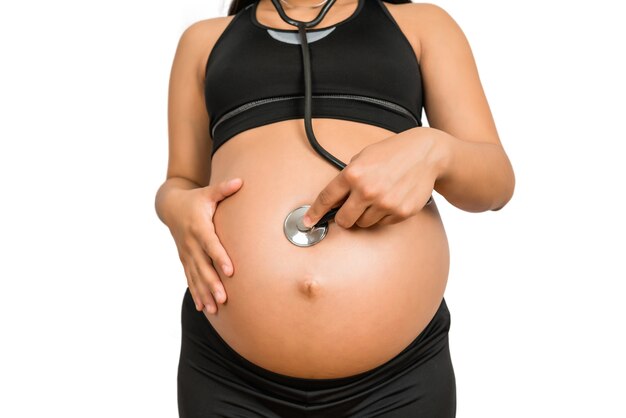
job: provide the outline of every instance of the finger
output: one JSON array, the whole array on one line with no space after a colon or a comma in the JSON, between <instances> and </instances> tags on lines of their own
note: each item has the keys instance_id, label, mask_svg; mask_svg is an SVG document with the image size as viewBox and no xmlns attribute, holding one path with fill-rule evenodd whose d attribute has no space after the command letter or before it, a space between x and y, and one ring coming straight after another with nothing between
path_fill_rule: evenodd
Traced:
<instances>
[{"instance_id":1,"label":"finger","mask_svg":"<svg viewBox=\"0 0 626 418\"><path fill-rule=\"evenodd\" d=\"M213 223L209 223L206 233L201 236L197 237L202 249L210 258L214 264L218 266L226 276L231 276L234 271L232 262L215 231Z\"/></svg>"},{"instance_id":2,"label":"finger","mask_svg":"<svg viewBox=\"0 0 626 418\"><path fill-rule=\"evenodd\" d=\"M189 267L198 291L199 296L204 306L203 310L209 313L215 313L217 310L217 306L214 300L210 289L208 285L202 278L197 268L195 260L192 260Z\"/></svg>"},{"instance_id":3,"label":"finger","mask_svg":"<svg viewBox=\"0 0 626 418\"><path fill-rule=\"evenodd\" d=\"M303 223L306 227L310 227L319 221L324 214L337 205L337 203L343 200L350 190L350 186L342 172L334 178L324 187L315 200L305 213L302 219Z\"/></svg>"},{"instance_id":4,"label":"finger","mask_svg":"<svg viewBox=\"0 0 626 418\"><path fill-rule=\"evenodd\" d=\"M369 203L364 201L360 198L359 198L357 193L352 192L335 215L334 222L339 226L347 229L353 226L367 208Z\"/></svg>"},{"instance_id":5,"label":"finger","mask_svg":"<svg viewBox=\"0 0 626 418\"><path fill-rule=\"evenodd\" d=\"M211 186L206 187L210 197L213 201L217 202L222 200L228 196L236 192L242 185L243 181L239 178L232 178L234 179L225 180L217 184L215 187Z\"/></svg>"},{"instance_id":6,"label":"finger","mask_svg":"<svg viewBox=\"0 0 626 418\"><path fill-rule=\"evenodd\" d=\"M378 223L389 214L379 206L371 205L366 209L356 222L356 224L360 227L366 228Z\"/></svg>"},{"instance_id":7,"label":"finger","mask_svg":"<svg viewBox=\"0 0 626 418\"><path fill-rule=\"evenodd\" d=\"M226 291L220 278L213 266L209 257L200 248L194 258L194 262L196 263L196 268L203 283L207 284L212 294L215 301L219 303L224 303L226 300Z\"/></svg>"},{"instance_id":8,"label":"finger","mask_svg":"<svg viewBox=\"0 0 626 418\"><path fill-rule=\"evenodd\" d=\"M188 267L184 263L183 265L184 271L187 278L188 284L189 289L197 311L201 311L204 307L198 294L194 280Z\"/></svg>"},{"instance_id":9,"label":"finger","mask_svg":"<svg viewBox=\"0 0 626 418\"><path fill-rule=\"evenodd\" d=\"M406 220L410 216L402 216L393 214L389 214L385 216L378 222L378 224L385 225L390 225L402 222Z\"/></svg>"},{"instance_id":10,"label":"finger","mask_svg":"<svg viewBox=\"0 0 626 418\"><path fill-rule=\"evenodd\" d=\"M393 215L384 215L377 223L380 225L391 225L399 222L398 221Z\"/></svg>"}]
</instances>

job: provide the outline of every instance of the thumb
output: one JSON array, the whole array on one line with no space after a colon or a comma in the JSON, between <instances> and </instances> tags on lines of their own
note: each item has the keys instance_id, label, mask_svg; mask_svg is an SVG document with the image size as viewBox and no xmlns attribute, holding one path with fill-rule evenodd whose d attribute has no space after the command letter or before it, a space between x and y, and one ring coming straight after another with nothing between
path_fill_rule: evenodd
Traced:
<instances>
[{"instance_id":1,"label":"thumb","mask_svg":"<svg viewBox=\"0 0 626 418\"><path fill-rule=\"evenodd\" d=\"M234 193L240 188L242 184L242 180L239 178L232 178L234 179L225 180L221 182L216 185L210 186L208 188L209 193L212 199L217 202L222 200L226 197Z\"/></svg>"}]
</instances>

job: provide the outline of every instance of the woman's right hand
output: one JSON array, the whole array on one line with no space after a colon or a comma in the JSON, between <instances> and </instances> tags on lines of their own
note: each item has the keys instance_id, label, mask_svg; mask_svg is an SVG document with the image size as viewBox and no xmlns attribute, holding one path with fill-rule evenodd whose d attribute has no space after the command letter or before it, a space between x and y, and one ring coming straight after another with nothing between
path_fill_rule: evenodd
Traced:
<instances>
[{"instance_id":1,"label":"woman's right hand","mask_svg":"<svg viewBox=\"0 0 626 418\"><path fill-rule=\"evenodd\" d=\"M180 259L183 265L190 291L198 311L203 311L213 314L217 312L217 302L222 303L226 302L226 292L214 266L219 266L225 275L230 276L233 272L233 266L229 257L216 234L213 222L213 218L218 202L238 191L242 184L242 180L238 177L213 185L187 190L180 190L176 196L177 202L175 220L168 225L177 246Z\"/></svg>"}]
</instances>

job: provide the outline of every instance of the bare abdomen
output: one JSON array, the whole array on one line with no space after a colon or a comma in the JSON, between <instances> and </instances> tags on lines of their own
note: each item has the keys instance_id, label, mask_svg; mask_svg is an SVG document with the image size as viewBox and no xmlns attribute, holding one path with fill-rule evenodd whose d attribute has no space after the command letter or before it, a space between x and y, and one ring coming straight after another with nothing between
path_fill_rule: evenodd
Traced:
<instances>
[{"instance_id":1,"label":"bare abdomen","mask_svg":"<svg viewBox=\"0 0 626 418\"><path fill-rule=\"evenodd\" d=\"M218 270L228 296L227 304L218 306L218 313L207 315L208 320L230 346L253 363L277 373L304 378L329 378L353 375L380 365L402 351L425 327L439 306L447 281L449 262L448 242L436 205L431 204L416 215L399 224L345 229L330 221L327 237L312 247L298 247L290 243L283 234L283 221L289 212L299 206L312 203L323 188L340 171L314 152L302 129L302 120L288 120L256 128L235 136L215 153L212 164L211 185L235 177L242 177L243 185L237 192L219 203L213 218L216 231L234 266L234 276L226 277ZM346 163L365 146L383 139L394 133L374 126L334 119L315 119L314 124L316 138L330 152Z\"/></svg>"}]
</instances>

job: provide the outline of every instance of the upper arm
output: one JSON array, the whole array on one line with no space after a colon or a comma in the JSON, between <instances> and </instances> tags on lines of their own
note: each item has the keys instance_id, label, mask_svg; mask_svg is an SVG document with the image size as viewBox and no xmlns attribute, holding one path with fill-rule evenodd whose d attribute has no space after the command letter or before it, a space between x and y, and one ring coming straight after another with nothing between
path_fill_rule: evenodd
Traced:
<instances>
[{"instance_id":1,"label":"upper arm","mask_svg":"<svg viewBox=\"0 0 626 418\"><path fill-rule=\"evenodd\" d=\"M226 24L233 16L208 19L196 22L186 28L179 39L171 69L168 93L168 136L169 152L167 178L176 176L188 179L202 186L209 185L211 164L210 156L212 143L209 132L209 118L204 99L204 67L211 49Z\"/></svg>"},{"instance_id":2,"label":"upper arm","mask_svg":"<svg viewBox=\"0 0 626 418\"><path fill-rule=\"evenodd\" d=\"M481 142L487 142L501 145L494 121L480 80L476 64L469 43L460 27L450 15L438 5L423 3L414 8L419 25L421 58L420 63L424 89L424 107L430 127L442 130L460 139Z\"/></svg>"}]
</instances>

